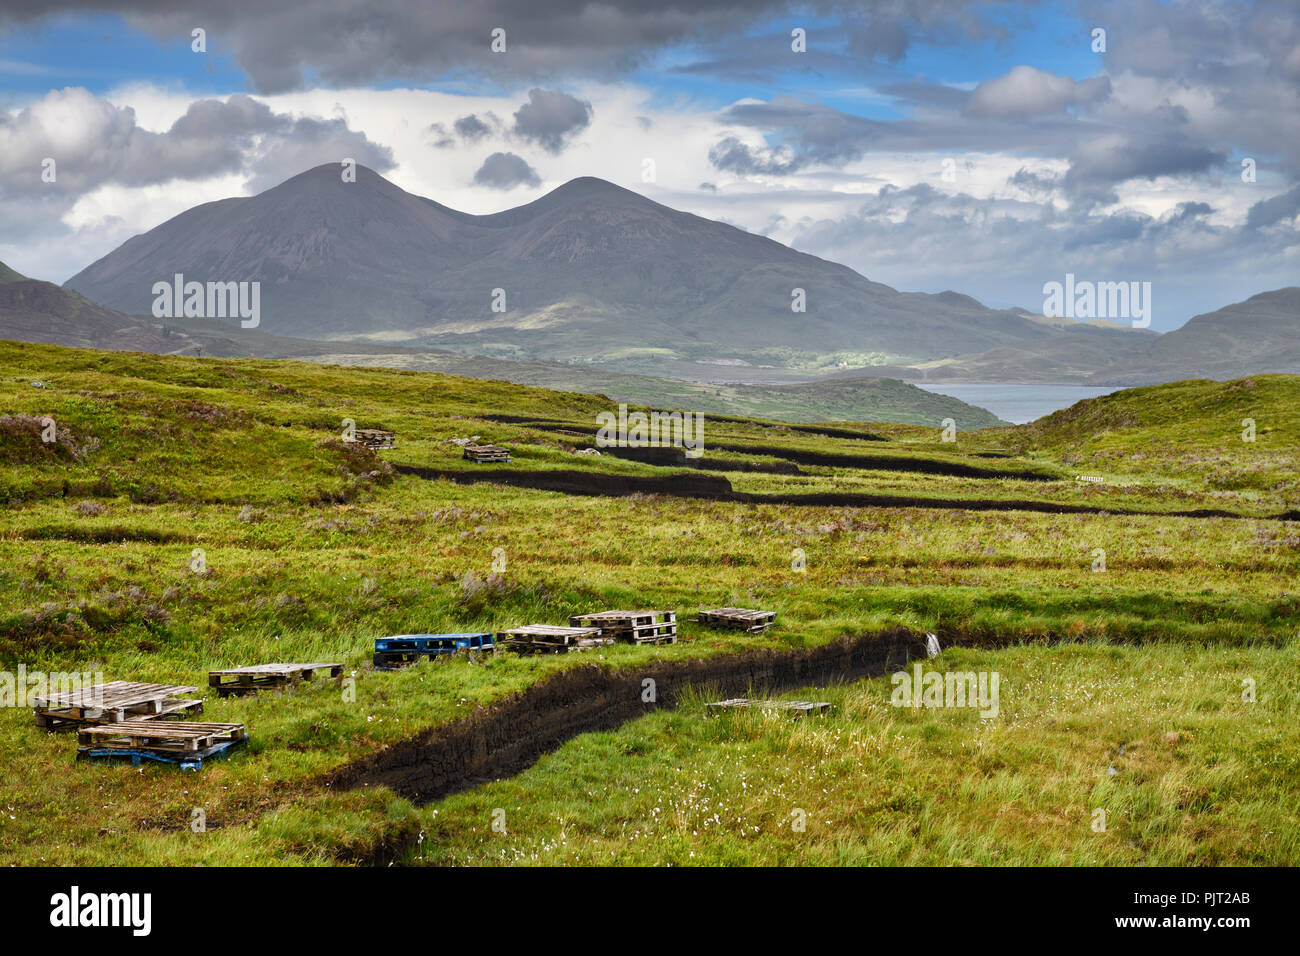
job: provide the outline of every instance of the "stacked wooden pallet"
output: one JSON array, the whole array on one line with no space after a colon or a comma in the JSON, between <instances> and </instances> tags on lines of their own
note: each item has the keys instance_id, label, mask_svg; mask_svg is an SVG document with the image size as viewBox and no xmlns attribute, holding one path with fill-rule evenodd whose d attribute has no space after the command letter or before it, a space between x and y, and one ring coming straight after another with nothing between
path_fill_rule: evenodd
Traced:
<instances>
[{"instance_id":1,"label":"stacked wooden pallet","mask_svg":"<svg viewBox=\"0 0 1300 956\"><path fill-rule=\"evenodd\" d=\"M562 653L585 650L594 647L612 645L613 638L602 635L599 627L569 627L546 625L527 625L496 633L497 643L516 653Z\"/></svg>"},{"instance_id":2,"label":"stacked wooden pallet","mask_svg":"<svg viewBox=\"0 0 1300 956\"><path fill-rule=\"evenodd\" d=\"M247 738L243 724L129 720L111 724L85 726L78 730L78 760L130 759L135 766L146 760L177 764L183 769L198 770L205 760L226 755L231 749L244 743Z\"/></svg>"},{"instance_id":3,"label":"stacked wooden pallet","mask_svg":"<svg viewBox=\"0 0 1300 956\"><path fill-rule=\"evenodd\" d=\"M330 677L339 677L344 666L340 663L272 663L266 664L209 671L209 684L221 696L251 693L266 689L279 689L311 679L317 671L327 671Z\"/></svg>"},{"instance_id":4,"label":"stacked wooden pallet","mask_svg":"<svg viewBox=\"0 0 1300 956\"><path fill-rule=\"evenodd\" d=\"M374 429L357 429L354 434L354 440L372 449L386 449L395 447L395 441L393 432Z\"/></svg>"},{"instance_id":5,"label":"stacked wooden pallet","mask_svg":"<svg viewBox=\"0 0 1300 956\"><path fill-rule=\"evenodd\" d=\"M828 702L757 700L745 698L736 698L706 704L706 714L710 712L722 712L739 709L757 708L764 710L774 710L787 712L793 716L805 716L811 714L827 715L833 706Z\"/></svg>"},{"instance_id":6,"label":"stacked wooden pallet","mask_svg":"<svg viewBox=\"0 0 1300 956\"><path fill-rule=\"evenodd\" d=\"M620 609L572 616L569 620L572 627L598 627L602 635L623 642L641 644L671 644L677 641L677 629L675 612L658 610L625 611Z\"/></svg>"},{"instance_id":7,"label":"stacked wooden pallet","mask_svg":"<svg viewBox=\"0 0 1300 956\"><path fill-rule=\"evenodd\" d=\"M699 623L714 627L738 629L753 633L761 632L773 624L776 617L776 612L732 607L726 607L699 611Z\"/></svg>"},{"instance_id":8,"label":"stacked wooden pallet","mask_svg":"<svg viewBox=\"0 0 1300 956\"><path fill-rule=\"evenodd\" d=\"M129 720L143 721L189 711L194 715L203 713L203 700L182 697L196 691L196 687L141 682L113 681L73 691L53 694L33 700L35 723L52 731L96 724L117 723Z\"/></svg>"},{"instance_id":9,"label":"stacked wooden pallet","mask_svg":"<svg viewBox=\"0 0 1300 956\"><path fill-rule=\"evenodd\" d=\"M509 462L511 458L508 450L502 447L491 444L487 445L466 445L463 450L463 458L477 463L498 462Z\"/></svg>"}]
</instances>

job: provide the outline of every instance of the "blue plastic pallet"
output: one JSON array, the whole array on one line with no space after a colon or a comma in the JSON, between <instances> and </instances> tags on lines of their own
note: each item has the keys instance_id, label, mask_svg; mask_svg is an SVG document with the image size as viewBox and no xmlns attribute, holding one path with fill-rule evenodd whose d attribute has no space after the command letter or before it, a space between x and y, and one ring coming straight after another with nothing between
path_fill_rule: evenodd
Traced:
<instances>
[{"instance_id":1,"label":"blue plastic pallet","mask_svg":"<svg viewBox=\"0 0 1300 956\"><path fill-rule=\"evenodd\" d=\"M180 770L193 772L200 770L205 761L228 758L233 749L246 743L248 738L244 737L236 740L224 741L202 750L187 752L166 753L144 750L96 747L82 747L77 750L77 761L102 762L110 762L115 759L130 759L133 766L139 766L146 760L178 766Z\"/></svg>"},{"instance_id":2,"label":"blue plastic pallet","mask_svg":"<svg viewBox=\"0 0 1300 956\"><path fill-rule=\"evenodd\" d=\"M494 647L494 637L493 633L475 632L459 633L411 635L402 635L375 639L375 653L419 652L424 653L449 653L473 647Z\"/></svg>"},{"instance_id":3,"label":"blue plastic pallet","mask_svg":"<svg viewBox=\"0 0 1300 956\"><path fill-rule=\"evenodd\" d=\"M411 663L420 658L434 658L461 653L486 652L495 650L495 634L484 632L458 633L414 635L401 635L375 639L374 665L378 667Z\"/></svg>"}]
</instances>

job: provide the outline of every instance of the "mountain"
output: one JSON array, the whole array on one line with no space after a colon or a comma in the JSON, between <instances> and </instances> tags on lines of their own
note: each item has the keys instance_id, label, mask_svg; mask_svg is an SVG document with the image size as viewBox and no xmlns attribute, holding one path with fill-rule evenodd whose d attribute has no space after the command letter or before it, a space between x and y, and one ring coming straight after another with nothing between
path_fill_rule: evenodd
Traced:
<instances>
[{"instance_id":1,"label":"mountain","mask_svg":"<svg viewBox=\"0 0 1300 956\"><path fill-rule=\"evenodd\" d=\"M154 283L181 273L189 281L261 281L261 331L274 335L447 347L505 357L538 357L585 361L643 360L637 371L652 371L659 359L732 359L779 366L835 358L844 365L905 364L1060 338L1065 330L1018 310L992 310L961 294L902 293L841 266L723 223L680 212L597 178L578 178L525 205L485 217L466 214L402 190L367 168L358 167L356 182L344 182L336 164L310 170L256 196L228 199L196 207L129 241L69 280L66 287L123 312L149 314ZM795 289L805 290L806 312L791 311ZM504 311L493 311L494 297L504 293Z\"/></svg>"},{"instance_id":2,"label":"mountain","mask_svg":"<svg viewBox=\"0 0 1300 956\"><path fill-rule=\"evenodd\" d=\"M1180 328L1158 337L1144 350L1129 359L1100 370L1093 378L1101 383L1152 384L1187 378L1233 379L1260 373L1300 373L1300 287L1293 286L1258 294L1244 301L1192 318Z\"/></svg>"},{"instance_id":3,"label":"mountain","mask_svg":"<svg viewBox=\"0 0 1300 956\"><path fill-rule=\"evenodd\" d=\"M98 305L75 293L48 282L28 279L0 262L0 338L22 341L82 347L94 347L162 352L179 350L184 342L179 338L173 339L158 326Z\"/></svg>"},{"instance_id":4,"label":"mountain","mask_svg":"<svg viewBox=\"0 0 1300 956\"><path fill-rule=\"evenodd\" d=\"M308 352L321 347L315 343L301 343L264 336L253 336L230 324L200 320L159 320L129 315L96 304L77 293L48 282L29 279L0 262L0 340L164 354L196 354L225 357L268 356L301 348Z\"/></svg>"}]
</instances>

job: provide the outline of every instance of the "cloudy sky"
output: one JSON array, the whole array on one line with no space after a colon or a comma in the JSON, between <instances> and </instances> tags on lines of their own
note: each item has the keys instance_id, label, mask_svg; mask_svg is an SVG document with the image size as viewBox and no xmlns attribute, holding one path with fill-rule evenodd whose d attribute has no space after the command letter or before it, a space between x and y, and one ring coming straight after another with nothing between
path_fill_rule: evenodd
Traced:
<instances>
[{"instance_id":1,"label":"cloudy sky","mask_svg":"<svg viewBox=\"0 0 1300 956\"><path fill-rule=\"evenodd\" d=\"M308 0L291 6L252 0L3 0L0 9L0 260L27 274L60 283L127 239L200 202L258 192L312 166L354 157L404 188L463 210L484 214L527 202L575 176L596 175L673 206L770 236L904 290L966 292L991 305L1043 308L1043 284L1073 272L1080 279L1153 282L1154 329L1173 329L1191 316L1300 279L1300 4L1293 0L998 0L859 0L855 3L585 0Z\"/></svg>"}]
</instances>

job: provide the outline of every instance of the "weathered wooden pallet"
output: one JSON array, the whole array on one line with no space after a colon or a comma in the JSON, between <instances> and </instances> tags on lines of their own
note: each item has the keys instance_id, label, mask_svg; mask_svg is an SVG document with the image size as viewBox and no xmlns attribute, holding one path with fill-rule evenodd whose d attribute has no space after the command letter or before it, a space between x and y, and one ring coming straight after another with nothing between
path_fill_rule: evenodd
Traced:
<instances>
[{"instance_id":1,"label":"weathered wooden pallet","mask_svg":"<svg viewBox=\"0 0 1300 956\"><path fill-rule=\"evenodd\" d=\"M104 762L129 759L133 766L139 766L145 761L176 765L183 771L198 771L207 761L229 757L235 749L244 745L248 739L246 735L239 738L219 742L208 747L193 751L160 751L92 746L78 747L77 761Z\"/></svg>"},{"instance_id":2,"label":"weathered wooden pallet","mask_svg":"<svg viewBox=\"0 0 1300 956\"><path fill-rule=\"evenodd\" d=\"M806 716L810 714L826 715L830 712L832 705L828 702L761 700L754 700L746 698L736 698L706 704L706 712L719 712L740 709L758 708L764 710L777 710L787 712L794 716Z\"/></svg>"},{"instance_id":3,"label":"weathered wooden pallet","mask_svg":"<svg viewBox=\"0 0 1300 956\"><path fill-rule=\"evenodd\" d=\"M150 720L146 721L129 720L110 725L93 725L79 728L77 732L79 746L103 749L128 750L157 753L190 753L212 747L220 743L243 739L246 735L244 724L167 721Z\"/></svg>"},{"instance_id":4,"label":"weathered wooden pallet","mask_svg":"<svg viewBox=\"0 0 1300 956\"><path fill-rule=\"evenodd\" d=\"M753 633L761 632L775 622L776 612L742 608L726 607L699 611L699 622L714 627L738 629Z\"/></svg>"},{"instance_id":5,"label":"weathered wooden pallet","mask_svg":"<svg viewBox=\"0 0 1300 956\"><path fill-rule=\"evenodd\" d=\"M354 434L354 440L376 450L395 447L395 440L392 432L375 429L357 429Z\"/></svg>"},{"instance_id":6,"label":"weathered wooden pallet","mask_svg":"<svg viewBox=\"0 0 1300 956\"><path fill-rule=\"evenodd\" d=\"M65 729L77 726L154 718L194 708L201 712L202 700L181 699L179 695L195 692L197 687L140 682L112 681L68 692L53 694L32 700L36 725L52 729Z\"/></svg>"},{"instance_id":7,"label":"weathered wooden pallet","mask_svg":"<svg viewBox=\"0 0 1300 956\"><path fill-rule=\"evenodd\" d=\"M397 666L421 659L433 659L444 658L457 654L472 656L495 653L495 639L493 633L481 632L416 635L403 635L375 639L375 650L373 660L375 666Z\"/></svg>"},{"instance_id":8,"label":"weathered wooden pallet","mask_svg":"<svg viewBox=\"0 0 1300 956\"><path fill-rule=\"evenodd\" d=\"M502 447L494 445L466 445L463 450L463 459L481 463L492 462L509 462L511 458L508 450Z\"/></svg>"},{"instance_id":9,"label":"weathered wooden pallet","mask_svg":"<svg viewBox=\"0 0 1300 956\"><path fill-rule=\"evenodd\" d=\"M164 717L175 714L183 714L188 717L201 716L204 709L204 702L200 699L188 699L166 698L161 701L161 705L156 711L135 713L130 711L122 717L114 716L113 720L107 720L103 717L86 717L84 713L74 709L34 710L35 725L52 731L67 730L86 725L107 723L127 718L144 720Z\"/></svg>"},{"instance_id":10,"label":"weathered wooden pallet","mask_svg":"<svg viewBox=\"0 0 1300 956\"><path fill-rule=\"evenodd\" d=\"M568 627L548 625L528 625L496 633L497 641L509 650L518 653L563 653L585 650L595 647L613 645L613 638L602 635L598 627Z\"/></svg>"},{"instance_id":11,"label":"weathered wooden pallet","mask_svg":"<svg viewBox=\"0 0 1300 956\"><path fill-rule=\"evenodd\" d=\"M632 611L612 610L579 615L570 617L570 625L575 627L592 626L599 628L603 636L611 637L618 641L642 644L671 644L677 641L677 629L675 612L655 610Z\"/></svg>"},{"instance_id":12,"label":"weathered wooden pallet","mask_svg":"<svg viewBox=\"0 0 1300 956\"><path fill-rule=\"evenodd\" d=\"M267 689L279 689L309 680L319 671L327 671L330 677L340 676L344 667L341 663L273 663L225 669L209 670L209 685L221 696L251 693Z\"/></svg>"}]
</instances>

